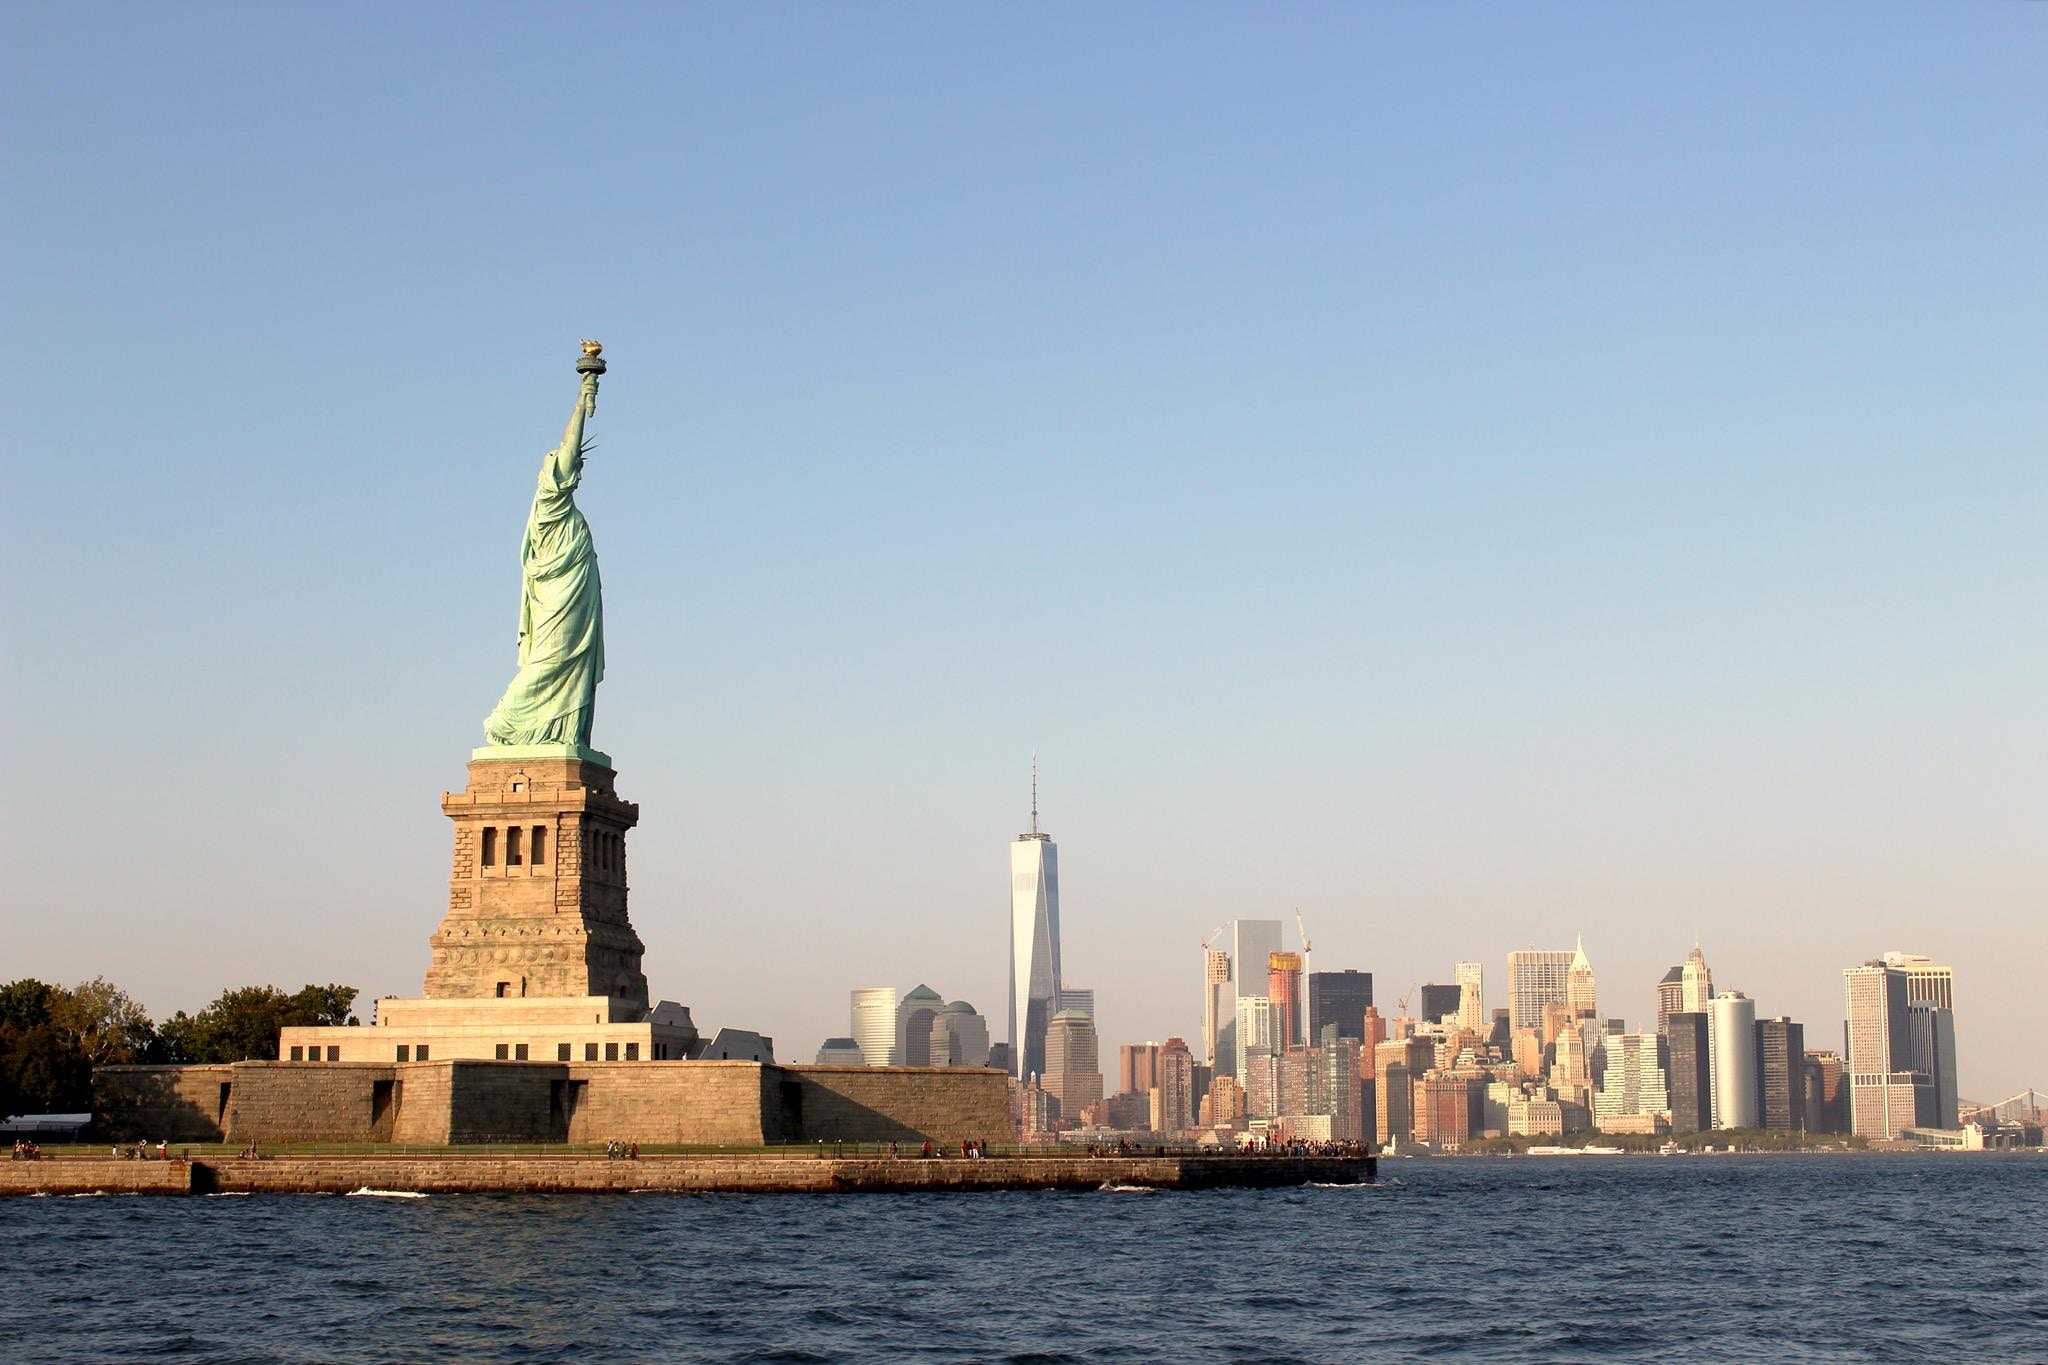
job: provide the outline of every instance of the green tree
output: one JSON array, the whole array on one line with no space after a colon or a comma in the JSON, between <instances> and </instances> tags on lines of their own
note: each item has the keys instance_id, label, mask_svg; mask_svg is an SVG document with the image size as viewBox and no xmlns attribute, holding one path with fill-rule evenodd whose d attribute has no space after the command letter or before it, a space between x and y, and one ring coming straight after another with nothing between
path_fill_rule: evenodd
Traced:
<instances>
[{"instance_id":1,"label":"green tree","mask_svg":"<svg viewBox=\"0 0 2048 1365\"><path fill-rule=\"evenodd\" d=\"M288 1007L290 1025L344 1026L358 1022L352 1013L352 1005L359 992L355 987L331 983L324 986L306 985L289 998Z\"/></svg>"},{"instance_id":2,"label":"green tree","mask_svg":"<svg viewBox=\"0 0 2048 1365\"><path fill-rule=\"evenodd\" d=\"M0 1108L12 1113L87 1112L91 1109L91 1067L73 1041L53 1026L45 1022L24 1030L11 1025L0 1026L0 1101Z\"/></svg>"},{"instance_id":3,"label":"green tree","mask_svg":"<svg viewBox=\"0 0 2048 1365\"><path fill-rule=\"evenodd\" d=\"M0 986L0 1110L11 1112L79 1112L91 1108L91 1069L96 1065L139 1060L149 1049L156 1033L148 1016L132 998L102 977L65 990L29 977Z\"/></svg>"},{"instance_id":4,"label":"green tree","mask_svg":"<svg viewBox=\"0 0 2048 1365\"><path fill-rule=\"evenodd\" d=\"M290 1026L331 1026L355 1023L350 1009L358 990L337 984L308 985L289 995L273 985L229 989L196 1015L176 1014L159 1029L160 1052L166 1061L214 1063L276 1058L280 1029Z\"/></svg>"},{"instance_id":5,"label":"green tree","mask_svg":"<svg viewBox=\"0 0 2048 1365\"><path fill-rule=\"evenodd\" d=\"M0 986L0 1026L10 1026L24 1030L49 1022L51 1001L57 993L57 988L33 978L23 978Z\"/></svg>"},{"instance_id":6,"label":"green tree","mask_svg":"<svg viewBox=\"0 0 2048 1365\"><path fill-rule=\"evenodd\" d=\"M157 1032L146 1011L124 991L101 976L57 993L50 1006L51 1023L74 1042L90 1065L126 1064L145 1059Z\"/></svg>"}]
</instances>

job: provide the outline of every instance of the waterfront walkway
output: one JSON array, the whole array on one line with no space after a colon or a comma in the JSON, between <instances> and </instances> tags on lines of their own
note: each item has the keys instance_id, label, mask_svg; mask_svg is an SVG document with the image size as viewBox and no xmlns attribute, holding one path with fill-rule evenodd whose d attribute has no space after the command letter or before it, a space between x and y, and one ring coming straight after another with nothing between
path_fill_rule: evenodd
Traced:
<instances>
[{"instance_id":1,"label":"waterfront walkway","mask_svg":"<svg viewBox=\"0 0 2048 1365\"><path fill-rule=\"evenodd\" d=\"M363 1190L432 1194L494 1192L846 1192L983 1191L1013 1189L1096 1189L1111 1185L1174 1189L1289 1187L1313 1183L1364 1183L1374 1178L1374 1159L1366 1156L1171 1153L1164 1155L1027 1154L960 1157L796 1155L780 1152L662 1155L623 1159L597 1154L513 1155L476 1150L467 1152L300 1154L248 1158L233 1156L133 1160L86 1156L0 1165L0 1195L108 1193L352 1193Z\"/></svg>"}]
</instances>

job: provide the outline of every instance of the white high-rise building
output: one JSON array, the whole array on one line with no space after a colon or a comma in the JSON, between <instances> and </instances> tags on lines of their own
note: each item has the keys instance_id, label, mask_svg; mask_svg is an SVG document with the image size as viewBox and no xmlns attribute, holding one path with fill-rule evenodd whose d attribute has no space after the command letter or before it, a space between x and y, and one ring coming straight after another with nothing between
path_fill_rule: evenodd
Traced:
<instances>
[{"instance_id":1,"label":"white high-rise building","mask_svg":"<svg viewBox=\"0 0 2048 1365\"><path fill-rule=\"evenodd\" d=\"M1738 991L1714 996L1709 1005L1709 1048L1712 1091L1712 1126L1718 1129L1753 1129L1761 1126L1755 1003Z\"/></svg>"},{"instance_id":2,"label":"white high-rise building","mask_svg":"<svg viewBox=\"0 0 2048 1365\"><path fill-rule=\"evenodd\" d=\"M851 1035L861 1052L864 1064L871 1067L901 1064L898 1052L898 996L893 986L855 988L851 994Z\"/></svg>"},{"instance_id":3,"label":"white high-rise building","mask_svg":"<svg viewBox=\"0 0 2048 1365\"><path fill-rule=\"evenodd\" d=\"M1483 964L1475 961L1465 961L1454 964L1454 979L1459 988L1459 1024L1461 1028L1485 1034L1488 1030L1489 1024L1485 1011L1483 992Z\"/></svg>"},{"instance_id":4,"label":"white high-rise building","mask_svg":"<svg viewBox=\"0 0 2048 1365\"><path fill-rule=\"evenodd\" d=\"M1697 942L1689 952L1681 970L1680 1009L1685 1012L1706 1013L1713 994L1712 977L1700 946Z\"/></svg>"},{"instance_id":5,"label":"white high-rise building","mask_svg":"<svg viewBox=\"0 0 2048 1365\"><path fill-rule=\"evenodd\" d=\"M1276 1056L1280 1049L1280 1036L1278 1012L1272 999L1264 995L1240 995L1236 1001L1235 1037L1237 1048L1233 1075L1240 1079L1246 1077L1249 1058L1255 1055Z\"/></svg>"},{"instance_id":6,"label":"white high-rise building","mask_svg":"<svg viewBox=\"0 0 2048 1365\"><path fill-rule=\"evenodd\" d=\"M1567 973L1567 1001L1575 1019L1589 1019L1597 1016L1597 986L1595 974L1585 951L1582 932L1577 939L1571 965Z\"/></svg>"},{"instance_id":7,"label":"white high-rise building","mask_svg":"<svg viewBox=\"0 0 2048 1365\"><path fill-rule=\"evenodd\" d=\"M1655 1033L1607 1034L1602 1041L1606 1060L1594 1106L1597 1119L1603 1120L1622 1116L1667 1113L1670 1108L1662 1051L1665 1039Z\"/></svg>"},{"instance_id":8,"label":"white high-rise building","mask_svg":"<svg viewBox=\"0 0 2048 1365\"><path fill-rule=\"evenodd\" d=\"M1565 1004L1568 998L1568 978L1576 954L1565 950L1516 950L1507 955L1507 989L1511 1028L1542 1027L1544 1006L1554 1003Z\"/></svg>"},{"instance_id":9,"label":"white high-rise building","mask_svg":"<svg viewBox=\"0 0 2048 1365\"><path fill-rule=\"evenodd\" d=\"M1042 1073L1045 1067L1045 1035L1051 1019L1057 1011L1061 976L1057 850L1049 835L1038 830L1036 763L1033 759L1031 827L1011 844L1011 911L1010 972L1007 1033L1014 1072L1021 1078Z\"/></svg>"},{"instance_id":10,"label":"white high-rise building","mask_svg":"<svg viewBox=\"0 0 2048 1365\"><path fill-rule=\"evenodd\" d=\"M1224 941L1232 966L1230 979L1218 985L1217 1020L1219 1034L1214 1062L1219 1074L1230 1074L1243 1081L1243 1074L1235 1068L1243 1051L1237 1035L1238 1000L1252 996L1268 999L1270 955L1282 950L1283 927L1279 920L1238 919L1227 923ZM1227 1027L1230 1037L1220 1036Z\"/></svg>"}]
</instances>

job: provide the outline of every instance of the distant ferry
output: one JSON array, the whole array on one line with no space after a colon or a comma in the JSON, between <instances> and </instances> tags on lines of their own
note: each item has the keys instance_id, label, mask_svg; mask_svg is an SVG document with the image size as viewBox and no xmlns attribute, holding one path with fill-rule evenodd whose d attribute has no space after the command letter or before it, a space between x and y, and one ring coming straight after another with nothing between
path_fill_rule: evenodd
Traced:
<instances>
[{"instance_id":1,"label":"distant ferry","mask_svg":"<svg viewBox=\"0 0 2048 1365\"><path fill-rule=\"evenodd\" d=\"M1527 1154L1533 1156L1575 1156L1620 1155L1624 1154L1624 1149L1612 1146L1587 1145L1578 1147L1556 1146L1533 1146L1527 1149Z\"/></svg>"}]
</instances>

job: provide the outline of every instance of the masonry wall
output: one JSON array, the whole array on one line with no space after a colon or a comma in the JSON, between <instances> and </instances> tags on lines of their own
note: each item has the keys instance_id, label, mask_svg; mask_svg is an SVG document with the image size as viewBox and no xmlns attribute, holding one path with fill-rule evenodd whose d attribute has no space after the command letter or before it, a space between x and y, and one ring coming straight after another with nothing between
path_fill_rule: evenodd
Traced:
<instances>
[{"instance_id":1,"label":"masonry wall","mask_svg":"<svg viewBox=\"0 0 2048 1365\"><path fill-rule=\"evenodd\" d=\"M445 1063L450 1085L446 1141L457 1143L546 1143L566 1140L566 1080L570 1069L566 1065L477 1061Z\"/></svg>"},{"instance_id":2,"label":"masonry wall","mask_svg":"<svg viewBox=\"0 0 2048 1365\"><path fill-rule=\"evenodd\" d=\"M464 1060L405 1064L246 1062L223 1066L101 1068L94 1076L102 1127L114 1136L191 1141L443 1144L599 1142L743 1146L798 1142L897 1142L954 1147L966 1139L1006 1140L1009 1130L1007 1077L998 1071L960 1068L777 1067L748 1062L526 1063Z\"/></svg>"},{"instance_id":3,"label":"masonry wall","mask_svg":"<svg viewBox=\"0 0 2048 1365\"><path fill-rule=\"evenodd\" d=\"M791 1126L785 1114L779 1069L746 1061L598 1064L573 1064L567 1068L571 1084L580 1087L566 1138L572 1142L600 1142L613 1139L630 1142L754 1146L786 1140Z\"/></svg>"},{"instance_id":4,"label":"masonry wall","mask_svg":"<svg viewBox=\"0 0 2048 1365\"><path fill-rule=\"evenodd\" d=\"M243 1062L235 1065L226 1136L233 1141L369 1143L393 1141L395 1107L412 1097L397 1088L397 1067L368 1063L299 1064L272 1062Z\"/></svg>"},{"instance_id":5,"label":"masonry wall","mask_svg":"<svg viewBox=\"0 0 2048 1365\"><path fill-rule=\"evenodd\" d=\"M93 1081L96 1135L111 1139L160 1139L176 1142L216 1142L224 1139L228 1103L222 1088L231 1086L235 1071L228 1065L202 1066L108 1066L95 1069Z\"/></svg>"},{"instance_id":6,"label":"masonry wall","mask_svg":"<svg viewBox=\"0 0 2048 1365\"><path fill-rule=\"evenodd\" d=\"M446 1144L450 1141L455 1064L429 1062L397 1065L391 1068L400 1085L400 1101L393 1123L391 1140L399 1144L422 1145Z\"/></svg>"},{"instance_id":7,"label":"masonry wall","mask_svg":"<svg viewBox=\"0 0 2048 1365\"><path fill-rule=\"evenodd\" d=\"M975 1068L889 1068L805 1066L780 1068L796 1082L800 1120L799 1141L931 1142L948 1147L973 1138L1005 1142L1010 1134L1008 1078L1004 1072Z\"/></svg>"}]
</instances>

